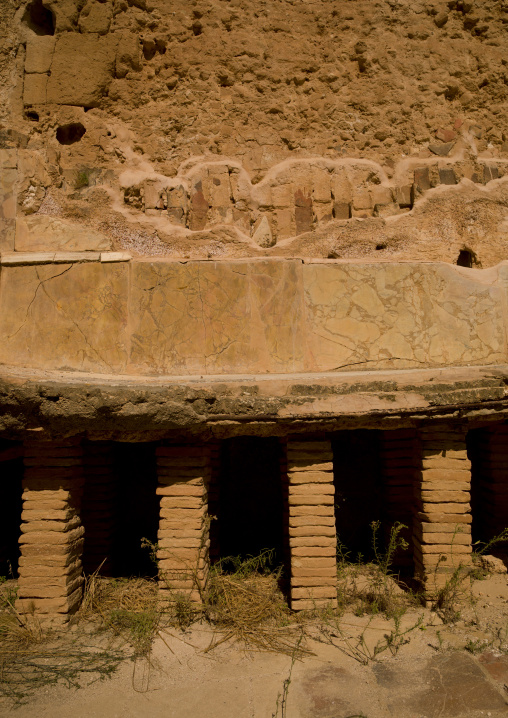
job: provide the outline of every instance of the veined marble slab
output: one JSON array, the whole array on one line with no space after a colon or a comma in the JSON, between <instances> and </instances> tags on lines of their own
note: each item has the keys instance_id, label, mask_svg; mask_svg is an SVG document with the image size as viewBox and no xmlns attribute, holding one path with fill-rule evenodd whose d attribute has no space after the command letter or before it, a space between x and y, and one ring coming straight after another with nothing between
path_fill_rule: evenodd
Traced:
<instances>
[{"instance_id":1,"label":"veined marble slab","mask_svg":"<svg viewBox=\"0 0 508 718\"><path fill-rule=\"evenodd\" d=\"M470 270L440 263L355 263L268 259L251 261L146 261L3 266L0 275L0 362L8 365L41 369L143 375L289 374L294 373L496 364L506 362L506 288L508 280L508 262L487 270Z\"/></svg>"}]
</instances>

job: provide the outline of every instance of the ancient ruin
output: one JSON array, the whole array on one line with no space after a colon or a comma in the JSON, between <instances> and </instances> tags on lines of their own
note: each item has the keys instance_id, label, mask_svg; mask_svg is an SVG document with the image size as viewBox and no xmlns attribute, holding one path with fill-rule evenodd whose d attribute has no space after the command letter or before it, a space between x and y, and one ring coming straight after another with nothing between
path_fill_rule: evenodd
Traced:
<instances>
[{"instance_id":1,"label":"ancient ruin","mask_svg":"<svg viewBox=\"0 0 508 718\"><path fill-rule=\"evenodd\" d=\"M140 540L156 543L162 590L175 589L199 603L211 560L273 548L286 567L287 597L294 611L335 602L337 537L354 545L372 520L406 523L411 550L405 566L431 597L458 565L468 565L474 540L487 539L508 525L508 91L506 2L411 2L404 0L333 2L211 0L4 0L0 7L0 409L0 569L18 579L18 611L65 623L80 605L84 573L143 574L147 557Z\"/></svg>"}]
</instances>

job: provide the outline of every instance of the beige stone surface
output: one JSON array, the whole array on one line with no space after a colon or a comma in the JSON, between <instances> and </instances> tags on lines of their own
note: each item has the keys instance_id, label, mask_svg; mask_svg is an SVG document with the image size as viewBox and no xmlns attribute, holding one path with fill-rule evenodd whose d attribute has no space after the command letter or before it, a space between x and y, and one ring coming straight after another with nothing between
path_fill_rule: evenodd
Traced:
<instances>
[{"instance_id":1,"label":"beige stone surface","mask_svg":"<svg viewBox=\"0 0 508 718\"><path fill-rule=\"evenodd\" d=\"M52 369L143 374L285 373L303 371L428 367L455 364L498 364L506 359L502 287L495 284L496 274L488 284L478 272L466 276L443 264L360 264L283 262L266 260L254 262L146 262L5 267L0 280L0 360L8 364ZM429 459L440 449L432 450L438 437L429 436L423 455ZM447 458L462 458L465 452L449 444ZM426 476L445 478L439 468L425 468ZM460 470L446 468L447 480L459 479ZM305 454L289 454L290 460L304 463Z\"/></svg>"},{"instance_id":2,"label":"beige stone surface","mask_svg":"<svg viewBox=\"0 0 508 718\"><path fill-rule=\"evenodd\" d=\"M132 341L131 364L139 373L198 373L299 371L303 369L302 298L299 262L265 262L253 263L189 263L184 265L173 263L133 263L131 303L132 321Z\"/></svg>"},{"instance_id":3,"label":"beige stone surface","mask_svg":"<svg viewBox=\"0 0 508 718\"><path fill-rule=\"evenodd\" d=\"M115 39L94 34L87 35L64 33L57 38L51 65L51 72L47 86L47 101L51 103L94 107L97 106L111 81L115 61L116 45Z\"/></svg>"},{"instance_id":4,"label":"beige stone surface","mask_svg":"<svg viewBox=\"0 0 508 718\"><path fill-rule=\"evenodd\" d=\"M25 68L25 73L47 73L50 71L55 45L55 37L50 35L37 35L29 38L26 45Z\"/></svg>"},{"instance_id":5,"label":"beige stone surface","mask_svg":"<svg viewBox=\"0 0 508 718\"><path fill-rule=\"evenodd\" d=\"M15 355L18 365L73 369L78 371L95 370L122 372L127 362L127 273L125 264L104 265L91 263L87 264L3 268L0 281L0 305L2 309L0 319L0 361L10 363Z\"/></svg>"},{"instance_id":6,"label":"beige stone surface","mask_svg":"<svg viewBox=\"0 0 508 718\"><path fill-rule=\"evenodd\" d=\"M90 228L85 225L55 217L42 215L31 215L24 217L18 217L16 224L15 250L21 252L56 251L60 250L75 251L97 251L108 250L111 246L111 240L102 234Z\"/></svg>"}]
</instances>

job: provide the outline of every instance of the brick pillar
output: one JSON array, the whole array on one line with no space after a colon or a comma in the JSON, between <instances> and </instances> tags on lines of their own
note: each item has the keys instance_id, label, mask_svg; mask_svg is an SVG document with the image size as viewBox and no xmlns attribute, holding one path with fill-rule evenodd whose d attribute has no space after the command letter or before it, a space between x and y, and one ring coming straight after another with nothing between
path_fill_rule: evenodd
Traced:
<instances>
[{"instance_id":1,"label":"brick pillar","mask_svg":"<svg viewBox=\"0 0 508 718\"><path fill-rule=\"evenodd\" d=\"M292 610L304 610L336 602L336 537L334 507L333 461L331 443L327 441L295 441L289 440L287 444L287 465L289 520L289 544L291 567L290 594L291 606Z\"/></svg>"},{"instance_id":2,"label":"brick pillar","mask_svg":"<svg viewBox=\"0 0 508 718\"><path fill-rule=\"evenodd\" d=\"M384 522L385 528L388 539L390 529L397 521L409 527L400 534L407 540L409 547L407 551L396 554L394 563L398 566L412 566L413 560L412 532L413 534L415 481L420 461L419 452L419 445L416 429L384 431L381 443L381 466L384 488Z\"/></svg>"},{"instance_id":3,"label":"brick pillar","mask_svg":"<svg viewBox=\"0 0 508 718\"><path fill-rule=\"evenodd\" d=\"M19 582L17 609L23 613L34 613L49 620L63 622L79 607L82 596L83 579L81 562L84 530L80 520L80 504L83 484L82 449L78 442L30 442L24 444L23 506L20 543Z\"/></svg>"},{"instance_id":4,"label":"brick pillar","mask_svg":"<svg viewBox=\"0 0 508 718\"><path fill-rule=\"evenodd\" d=\"M185 594L194 602L201 602L201 592L206 586L209 569L209 536L208 499L207 494L211 470L212 451L210 446L175 445L158 447L156 451L158 482L157 494L161 497L157 555L159 563L160 586L162 590L167 590Z\"/></svg>"},{"instance_id":5,"label":"brick pillar","mask_svg":"<svg viewBox=\"0 0 508 718\"><path fill-rule=\"evenodd\" d=\"M208 511L210 518L210 560L212 563L220 558L221 553L220 548L219 514L220 508L220 492L221 488L220 483L221 462L220 458L220 445L218 442L210 443L210 478L208 490Z\"/></svg>"},{"instance_id":6,"label":"brick pillar","mask_svg":"<svg viewBox=\"0 0 508 718\"><path fill-rule=\"evenodd\" d=\"M118 478L114 464L114 446L112 442L84 442L83 447L84 452L83 462L85 481L83 494L81 514L83 524L86 530L83 559L83 566L85 573L89 574L93 573L100 568L100 574L104 576L111 576L113 560L114 544L117 528Z\"/></svg>"},{"instance_id":7,"label":"brick pillar","mask_svg":"<svg viewBox=\"0 0 508 718\"><path fill-rule=\"evenodd\" d=\"M427 429L420 432L421 450L421 469L416 490L417 511L414 528L414 545L416 574L420 579L427 593L432 594L443 586L457 567L469 564L471 555L471 511L470 504L471 466L468 460L464 433L459 429Z\"/></svg>"}]
</instances>

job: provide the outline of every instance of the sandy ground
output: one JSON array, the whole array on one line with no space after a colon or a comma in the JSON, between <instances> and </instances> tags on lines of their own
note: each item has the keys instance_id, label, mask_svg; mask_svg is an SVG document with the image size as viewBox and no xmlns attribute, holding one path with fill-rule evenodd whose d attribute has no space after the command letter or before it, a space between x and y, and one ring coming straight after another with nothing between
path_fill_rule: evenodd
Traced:
<instances>
[{"instance_id":1,"label":"sandy ground","mask_svg":"<svg viewBox=\"0 0 508 718\"><path fill-rule=\"evenodd\" d=\"M85 676L79 689L59 685L36 690L24 705L15 706L6 699L0 699L0 715L21 718L132 718L142 716L185 718L284 718L386 718L390 717L415 718L508 716L508 581L506 575L497 575L475 583L473 589L474 603L470 599L462 605L459 620L446 626L430 609L411 609L402 620L401 631L413 625L423 615L422 626L410 631L399 651L384 650L373 660L367 659L378 642L383 645L394 624L381 617L361 617L347 613L337 622L306 624L303 644L312 654L294 662L290 656L247 650L237 643L227 642L205 653L215 633L208 625L196 625L185 632L173 628L164 630L155 641L150 659L124 660L111 679L99 680L97 675ZM113 644L105 634L98 635L82 624L69 629L64 640L68 645L92 646L97 650ZM291 678L283 714L281 702L285 680ZM354 650L362 633L367 644Z\"/></svg>"}]
</instances>

